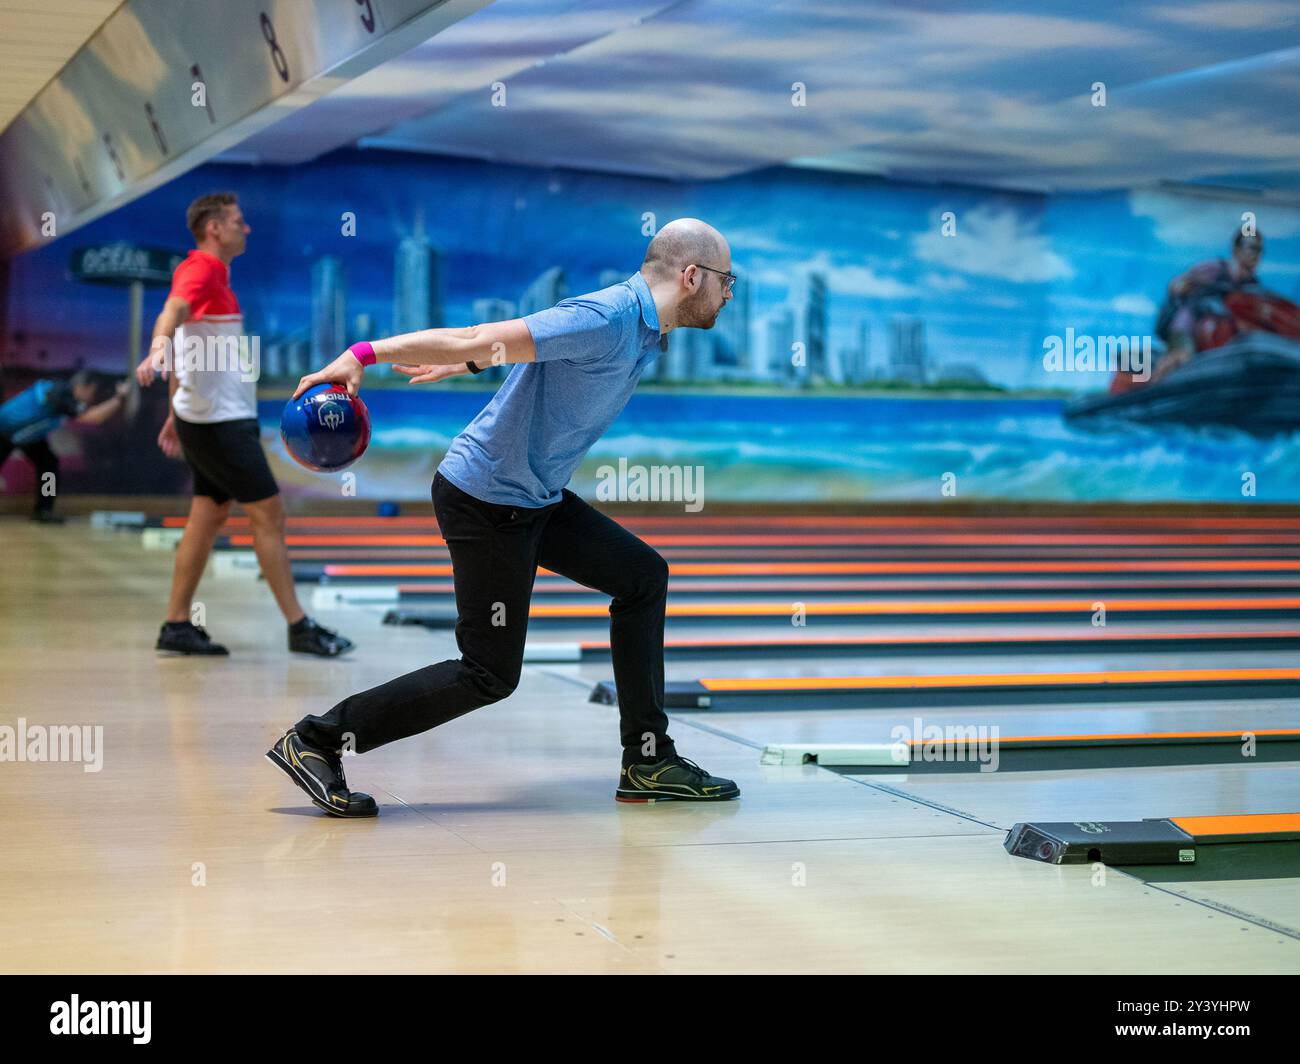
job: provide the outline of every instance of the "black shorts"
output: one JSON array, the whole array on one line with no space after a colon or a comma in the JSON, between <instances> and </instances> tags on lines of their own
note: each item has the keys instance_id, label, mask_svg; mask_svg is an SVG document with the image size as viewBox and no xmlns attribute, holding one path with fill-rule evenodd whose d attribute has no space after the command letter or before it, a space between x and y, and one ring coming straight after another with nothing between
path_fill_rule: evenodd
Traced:
<instances>
[{"instance_id":1,"label":"black shorts","mask_svg":"<svg viewBox=\"0 0 1300 1064\"><path fill-rule=\"evenodd\" d=\"M253 418L211 423L190 423L175 415L174 421L185 459L193 474L193 495L211 497L218 505L234 499L241 503L257 502L278 494L278 488L261 445L258 422Z\"/></svg>"}]
</instances>

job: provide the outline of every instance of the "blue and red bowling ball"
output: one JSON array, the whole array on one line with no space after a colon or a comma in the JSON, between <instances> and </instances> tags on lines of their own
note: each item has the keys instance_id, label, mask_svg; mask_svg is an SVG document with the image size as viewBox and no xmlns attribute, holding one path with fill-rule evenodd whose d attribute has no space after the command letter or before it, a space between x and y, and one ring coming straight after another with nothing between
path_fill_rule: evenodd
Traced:
<instances>
[{"instance_id":1,"label":"blue and red bowling ball","mask_svg":"<svg viewBox=\"0 0 1300 1064\"><path fill-rule=\"evenodd\" d=\"M290 456L307 469L319 472L337 472L345 469L361 457L369 443L371 432L369 411L359 396L350 396L346 388L337 384L320 384L309 389L296 399L291 399L285 406L281 421L281 435Z\"/></svg>"}]
</instances>

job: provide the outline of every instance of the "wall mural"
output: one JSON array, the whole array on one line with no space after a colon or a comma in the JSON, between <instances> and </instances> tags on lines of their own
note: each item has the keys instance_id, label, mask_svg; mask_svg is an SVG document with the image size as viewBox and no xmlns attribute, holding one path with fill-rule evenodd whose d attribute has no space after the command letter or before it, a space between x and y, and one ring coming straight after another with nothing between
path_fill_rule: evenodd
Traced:
<instances>
[{"instance_id":1,"label":"wall mural","mask_svg":"<svg viewBox=\"0 0 1300 1064\"><path fill-rule=\"evenodd\" d=\"M264 437L287 496L423 499L445 445L485 402L504 370L429 388L381 369L366 376L375 437L353 480L307 473L282 452L278 414L295 381L359 338L522 315L624 279L637 268L652 226L683 214L702 217L728 235L740 283L713 331L677 330L620 419L589 456L572 486L593 499L618 475L628 484L656 465L696 470L708 500L937 500L943 498L1079 501L1300 501L1300 311L1300 210L1222 194L1158 190L1061 197L901 183L784 167L717 182L677 183L382 152L343 151L298 168L207 165L56 242L12 261L3 342L5 398L82 366L120 377L144 352L131 352L129 277L189 248L183 212L193 196L220 188L236 191L253 233L231 271L258 374ZM152 446L166 398L157 384L127 419L92 430L65 424L49 438L64 461L67 491L110 492L184 491L185 471ZM16 455L2 469L6 492L28 491L30 468ZM167 291L142 279L144 339Z\"/></svg>"}]
</instances>

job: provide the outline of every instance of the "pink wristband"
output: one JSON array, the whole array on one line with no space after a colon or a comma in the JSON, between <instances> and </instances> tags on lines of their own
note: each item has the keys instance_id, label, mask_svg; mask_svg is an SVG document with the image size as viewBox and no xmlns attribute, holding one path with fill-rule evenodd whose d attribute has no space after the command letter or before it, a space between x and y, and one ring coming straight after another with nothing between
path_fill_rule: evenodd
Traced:
<instances>
[{"instance_id":1,"label":"pink wristband","mask_svg":"<svg viewBox=\"0 0 1300 1064\"><path fill-rule=\"evenodd\" d=\"M350 346L349 350L360 363L364 366L370 366L375 364L377 360L371 343L366 341L360 341Z\"/></svg>"}]
</instances>

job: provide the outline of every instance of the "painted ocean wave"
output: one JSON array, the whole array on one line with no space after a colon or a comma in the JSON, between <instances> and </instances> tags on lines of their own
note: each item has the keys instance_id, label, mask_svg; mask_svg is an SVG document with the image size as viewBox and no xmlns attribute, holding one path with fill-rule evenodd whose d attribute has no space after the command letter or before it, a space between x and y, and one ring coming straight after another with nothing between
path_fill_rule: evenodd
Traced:
<instances>
[{"instance_id":1,"label":"painted ocean wave","mask_svg":"<svg viewBox=\"0 0 1300 1064\"><path fill-rule=\"evenodd\" d=\"M946 474L957 498L1076 501L1300 501L1300 438L1261 440L1228 430L1205 432L1174 426L1127 426L1105 434L1076 431L1062 419L1059 400L824 399L722 395L702 396L637 395L604 438L597 442L572 481L573 491L594 496L601 466L627 464L703 466L705 499L745 501L941 500ZM357 466L359 494L389 498L427 498L429 480L448 444L485 402L481 394L445 396L445 402L388 401L389 392L368 393L375 433L368 454ZM1255 496L1242 494L1247 473L1254 476ZM314 484L294 475L297 488L310 492Z\"/></svg>"}]
</instances>

